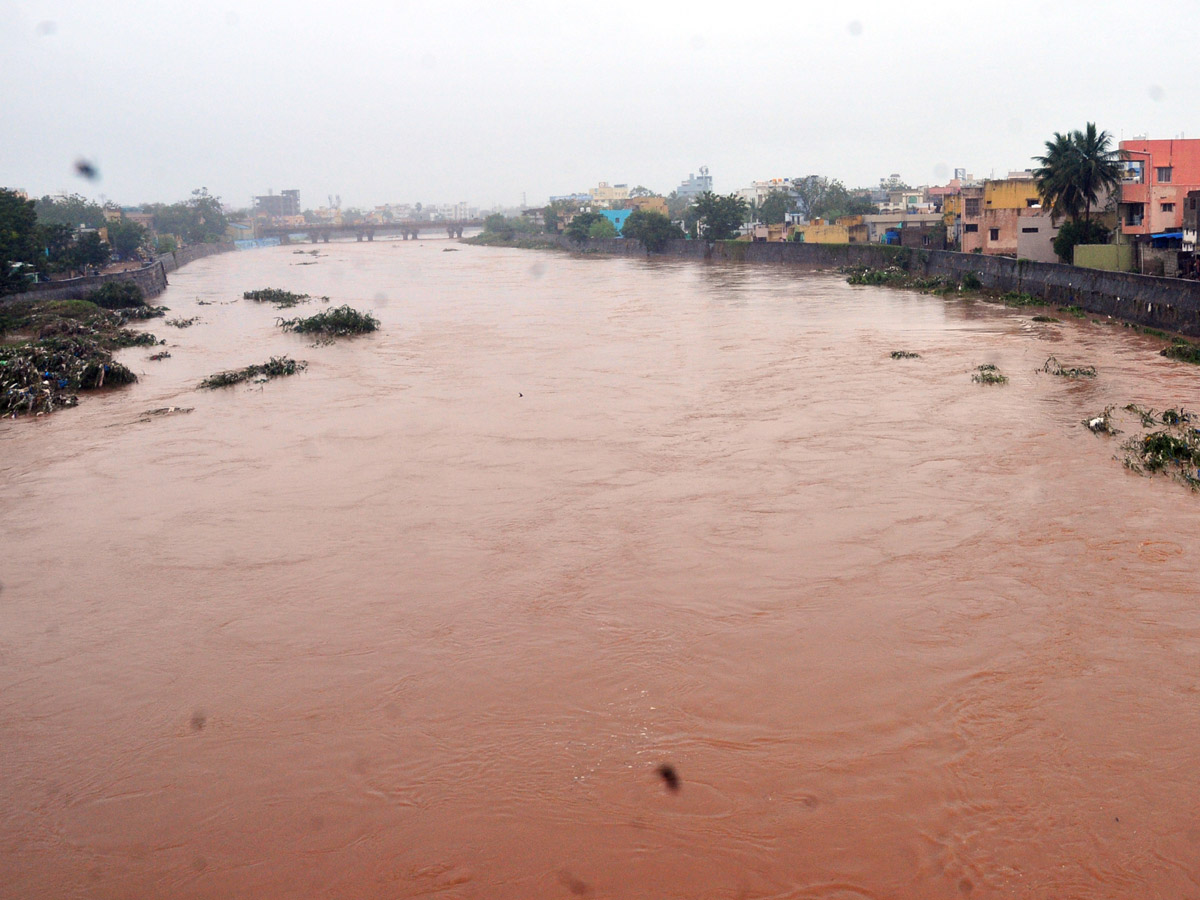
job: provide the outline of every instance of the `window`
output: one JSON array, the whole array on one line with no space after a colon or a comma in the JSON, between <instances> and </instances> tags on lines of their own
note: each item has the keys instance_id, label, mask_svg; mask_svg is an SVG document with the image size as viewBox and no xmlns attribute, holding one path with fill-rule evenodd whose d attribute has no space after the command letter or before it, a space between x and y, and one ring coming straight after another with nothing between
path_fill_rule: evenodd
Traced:
<instances>
[{"instance_id":1,"label":"window","mask_svg":"<svg viewBox=\"0 0 1200 900\"><path fill-rule=\"evenodd\" d=\"M1174 212L1175 207L1175 203L1167 203L1165 202L1161 204L1161 208L1162 212Z\"/></svg>"},{"instance_id":2,"label":"window","mask_svg":"<svg viewBox=\"0 0 1200 900\"><path fill-rule=\"evenodd\" d=\"M970 217L976 217L980 215L980 198L966 198L964 214Z\"/></svg>"},{"instance_id":3,"label":"window","mask_svg":"<svg viewBox=\"0 0 1200 900\"><path fill-rule=\"evenodd\" d=\"M1172 167L1156 167L1156 180L1160 183L1171 183L1172 179Z\"/></svg>"},{"instance_id":4,"label":"window","mask_svg":"<svg viewBox=\"0 0 1200 900\"><path fill-rule=\"evenodd\" d=\"M964 227L964 233L978 233L978 224L965 224Z\"/></svg>"},{"instance_id":5,"label":"window","mask_svg":"<svg viewBox=\"0 0 1200 900\"><path fill-rule=\"evenodd\" d=\"M1040 201L1036 198L1026 198L1027 208L1036 208L1040 207Z\"/></svg>"},{"instance_id":6,"label":"window","mask_svg":"<svg viewBox=\"0 0 1200 900\"><path fill-rule=\"evenodd\" d=\"M999 241L999 228L990 228L989 231L989 240L994 241Z\"/></svg>"},{"instance_id":7,"label":"window","mask_svg":"<svg viewBox=\"0 0 1200 900\"><path fill-rule=\"evenodd\" d=\"M1034 234L1039 233L1039 229L1035 226L1036 227L1022 227L1022 233L1030 234L1030 233Z\"/></svg>"},{"instance_id":8,"label":"window","mask_svg":"<svg viewBox=\"0 0 1200 900\"><path fill-rule=\"evenodd\" d=\"M1129 204L1126 214L1125 225L1133 227L1142 225L1144 210L1144 204L1136 203L1134 204Z\"/></svg>"}]
</instances>

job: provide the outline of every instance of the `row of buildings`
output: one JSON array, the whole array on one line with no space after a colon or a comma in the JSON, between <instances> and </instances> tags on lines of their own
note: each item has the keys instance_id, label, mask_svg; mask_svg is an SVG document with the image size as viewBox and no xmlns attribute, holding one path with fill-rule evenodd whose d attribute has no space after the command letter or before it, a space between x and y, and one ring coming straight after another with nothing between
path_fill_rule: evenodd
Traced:
<instances>
[{"instance_id":1,"label":"row of buildings","mask_svg":"<svg viewBox=\"0 0 1200 900\"><path fill-rule=\"evenodd\" d=\"M978 180L957 169L955 178L943 186L912 188L886 182L869 197L878 211L875 215L844 217L835 222L807 221L792 215L787 226L753 226L750 237L756 240L797 240L822 243L891 243L936 249L952 248L967 252L1058 262L1052 244L1063 222L1044 207L1032 170L1010 171L1006 177ZM1170 275L1195 268L1196 243L1200 237L1200 140L1179 138L1163 140L1138 138L1118 143L1123 177L1117 191L1101 196L1089 215L1114 232L1114 243L1109 250L1086 249L1087 263L1109 268L1131 268L1148 273ZM761 204L772 191L792 191L788 178L759 181L737 193L749 202Z\"/></svg>"}]
</instances>

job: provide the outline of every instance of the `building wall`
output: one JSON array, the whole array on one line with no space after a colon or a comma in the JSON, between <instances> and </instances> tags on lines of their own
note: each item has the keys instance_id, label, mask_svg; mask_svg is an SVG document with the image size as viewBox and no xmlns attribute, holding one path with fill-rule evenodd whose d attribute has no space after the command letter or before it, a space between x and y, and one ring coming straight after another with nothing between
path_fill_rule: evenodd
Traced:
<instances>
[{"instance_id":1,"label":"building wall","mask_svg":"<svg viewBox=\"0 0 1200 900\"><path fill-rule=\"evenodd\" d=\"M630 209L620 209L618 210L600 210L598 213L612 223L618 235L620 235L626 220L633 211Z\"/></svg>"},{"instance_id":2,"label":"building wall","mask_svg":"<svg viewBox=\"0 0 1200 900\"><path fill-rule=\"evenodd\" d=\"M668 215L668 205L666 199L660 196L652 196L650 197L644 197L630 198L625 204L631 209L639 209L648 212L654 212L666 216Z\"/></svg>"},{"instance_id":3,"label":"building wall","mask_svg":"<svg viewBox=\"0 0 1200 900\"><path fill-rule=\"evenodd\" d=\"M1049 214L1041 210L1031 211L1018 214L1017 251L1016 255L1020 258L1049 263L1055 263L1059 261L1053 247L1053 242L1059 231L1059 225L1055 223Z\"/></svg>"},{"instance_id":4,"label":"building wall","mask_svg":"<svg viewBox=\"0 0 1200 900\"><path fill-rule=\"evenodd\" d=\"M1074 247L1074 266L1099 269L1110 271L1130 272L1136 268L1136 257L1133 246L1128 244L1088 245L1079 244Z\"/></svg>"},{"instance_id":5,"label":"building wall","mask_svg":"<svg viewBox=\"0 0 1200 900\"><path fill-rule=\"evenodd\" d=\"M1134 166L1140 164L1140 180L1123 183L1120 192L1120 227L1124 235L1147 235L1181 228L1184 203L1187 193L1200 188L1200 139L1179 139L1175 140L1137 140L1120 142L1119 147ZM1132 224L1129 214L1139 203L1142 207L1143 217L1140 224ZM1170 181L1164 181L1161 177L1163 168L1171 168Z\"/></svg>"}]
</instances>

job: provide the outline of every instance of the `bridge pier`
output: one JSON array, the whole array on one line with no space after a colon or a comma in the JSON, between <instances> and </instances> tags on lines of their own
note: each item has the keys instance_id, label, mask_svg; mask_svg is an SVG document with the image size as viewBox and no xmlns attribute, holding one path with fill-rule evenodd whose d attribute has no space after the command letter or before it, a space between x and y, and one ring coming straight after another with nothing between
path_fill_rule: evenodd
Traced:
<instances>
[{"instance_id":1,"label":"bridge pier","mask_svg":"<svg viewBox=\"0 0 1200 900\"><path fill-rule=\"evenodd\" d=\"M309 238L311 243L316 244L318 240L318 232L313 231L309 233Z\"/></svg>"},{"instance_id":2,"label":"bridge pier","mask_svg":"<svg viewBox=\"0 0 1200 900\"><path fill-rule=\"evenodd\" d=\"M366 233L368 242L373 242L374 239L375 229L367 229Z\"/></svg>"},{"instance_id":3,"label":"bridge pier","mask_svg":"<svg viewBox=\"0 0 1200 900\"><path fill-rule=\"evenodd\" d=\"M330 231L323 231L321 235L323 243L328 243L330 240Z\"/></svg>"}]
</instances>

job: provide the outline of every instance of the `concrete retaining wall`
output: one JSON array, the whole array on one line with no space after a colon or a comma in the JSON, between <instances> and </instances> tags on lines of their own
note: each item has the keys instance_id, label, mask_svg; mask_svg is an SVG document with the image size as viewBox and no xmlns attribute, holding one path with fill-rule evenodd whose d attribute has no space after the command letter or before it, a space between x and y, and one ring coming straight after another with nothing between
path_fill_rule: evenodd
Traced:
<instances>
[{"instance_id":1,"label":"concrete retaining wall","mask_svg":"<svg viewBox=\"0 0 1200 900\"><path fill-rule=\"evenodd\" d=\"M45 282L30 286L29 291L0 298L0 302L14 302L24 300L42 300L81 299L105 283L130 281L138 285L146 297L153 297L163 292L168 284L162 261L157 260L142 268L125 272L83 277L62 281Z\"/></svg>"},{"instance_id":2,"label":"concrete retaining wall","mask_svg":"<svg viewBox=\"0 0 1200 900\"><path fill-rule=\"evenodd\" d=\"M61 281L52 281L31 285L28 291L0 298L0 302L6 303L28 300L82 299L89 293L107 282L118 281L129 281L138 285L147 299L163 293L168 284L166 273L173 271L197 259L216 254L233 251L236 245L229 243L194 245L172 253L160 256L153 262L139 269L109 274L83 277Z\"/></svg>"},{"instance_id":3,"label":"concrete retaining wall","mask_svg":"<svg viewBox=\"0 0 1200 900\"><path fill-rule=\"evenodd\" d=\"M236 247L233 241L213 244L197 244L159 257L166 272L171 272L195 260L216 254L234 251Z\"/></svg>"}]
</instances>

